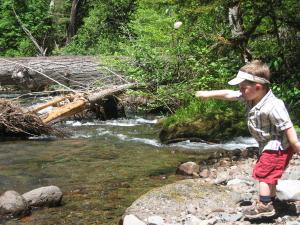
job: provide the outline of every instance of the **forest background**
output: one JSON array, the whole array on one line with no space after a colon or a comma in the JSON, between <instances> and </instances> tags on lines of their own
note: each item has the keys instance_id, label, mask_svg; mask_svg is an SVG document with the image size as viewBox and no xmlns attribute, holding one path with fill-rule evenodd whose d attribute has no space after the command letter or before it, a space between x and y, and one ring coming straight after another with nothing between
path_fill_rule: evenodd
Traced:
<instances>
[{"instance_id":1,"label":"forest background","mask_svg":"<svg viewBox=\"0 0 300 225\"><path fill-rule=\"evenodd\" d=\"M164 125L171 126L177 123L189 123L202 117L213 118L243 119L243 106L238 103L215 101L200 102L194 96L195 90L202 90L230 88L227 83L245 63L253 59L261 59L269 65L272 71L272 91L285 102L296 126L300 124L300 7L299 0L260 0L256 1L246 0L0 0L0 57L10 57L48 55L96 55L102 63L142 83L151 84L150 88L140 91L132 91L131 94L153 99L146 110L159 112L169 116Z\"/></svg>"}]
</instances>

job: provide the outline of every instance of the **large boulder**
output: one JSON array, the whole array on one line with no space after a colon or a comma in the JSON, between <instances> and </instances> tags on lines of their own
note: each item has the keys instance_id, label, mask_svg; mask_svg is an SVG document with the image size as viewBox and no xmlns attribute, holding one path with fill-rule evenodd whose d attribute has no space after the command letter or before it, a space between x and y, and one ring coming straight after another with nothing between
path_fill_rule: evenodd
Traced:
<instances>
[{"instance_id":1,"label":"large boulder","mask_svg":"<svg viewBox=\"0 0 300 225\"><path fill-rule=\"evenodd\" d=\"M29 205L28 205L26 201L20 194L15 191L12 190L8 190L10 191L7 191L0 196L0 217L3 216L10 215L14 216L25 215L29 213L30 211Z\"/></svg>"},{"instance_id":2,"label":"large boulder","mask_svg":"<svg viewBox=\"0 0 300 225\"><path fill-rule=\"evenodd\" d=\"M202 181L198 179L188 179L154 189L142 196L131 205L126 211L124 215L134 215L142 221L148 221L153 218L154 215L163 218L164 224L184 224L181 222L187 219L191 213L200 220L206 220L208 215L214 212L219 212L221 210L231 215L237 215L237 203L242 200L242 196L238 193L233 192L225 187L214 185L206 184Z\"/></svg>"},{"instance_id":3,"label":"large boulder","mask_svg":"<svg viewBox=\"0 0 300 225\"><path fill-rule=\"evenodd\" d=\"M217 119L199 119L192 122L184 123L176 123L168 126L164 126L159 133L159 137L162 142L167 144L180 141L187 140L197 141L214 142L219 142L224 140L229 139L235 136L245 136L249 135L245 123L244 119L238 122L223 118L219 118Z\"/></svg>"},{"instance_id":4,"label":"large boulder","mask_svg":"<svg viewBox=\"0 0 300 225\"><path fill-rule=\"evenodd\" d=\"M49 206L57 206L61 204L61 202L63 195L62 191L56 186L46 186L48 187L44 187L38 188L23 194L24 199L27 201L30 206L38 207Z\"/></svg>"},{"instance_id":5,"label":"large boulder","mask_svg":"<svg viewBox=\"0 0 300 225\"><path fill-rule=\"evenodd\" d=\"M279 179L278 184L276 187L277 193L277 197L281 200L296 201L300 201L300 180L280 180Z\"/></svg>"}]
</instances>

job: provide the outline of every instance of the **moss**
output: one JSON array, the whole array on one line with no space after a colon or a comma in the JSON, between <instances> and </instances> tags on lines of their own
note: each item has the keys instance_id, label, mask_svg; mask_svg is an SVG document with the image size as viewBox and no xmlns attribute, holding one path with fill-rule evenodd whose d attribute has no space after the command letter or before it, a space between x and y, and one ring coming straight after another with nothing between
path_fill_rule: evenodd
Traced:
<instances>
[{"instance_id":1,"label":"moss","mask_svg":"<svg viewBox=\"0 0 300 225\"><path fill-rule=\"evenodd\" d=\"M244 121L241 121L235 124L230 118L226 120L220 117L221 118L211 120L207 120L199 119L189 123L180 123L174 124L168 127L163 127L159 135L160 140L164 143L172 142L172 140L191 139L195 140L199 139L200 142L202 140L210 142L218 142L230 139L235 136L244 136L249 135Z\"/></svg>"},{"instance_id":2,"label":"moss","mask_svg":"<svg viewBox=\"0 0 300 225\"><path fill-rule=\"evenodd\" d=\"M203 101L195 100L191 100L188 106L180 109L173 115L162 121L162 128L159 135L160 140L164 143L168 143L185 140L185 139L213 142L218 142L230 139L236 136L247 136L249 135L245 121L244 112L245 114L244 106L238 102L229 102L217 100Z\"/></svg>"}]
</instances>

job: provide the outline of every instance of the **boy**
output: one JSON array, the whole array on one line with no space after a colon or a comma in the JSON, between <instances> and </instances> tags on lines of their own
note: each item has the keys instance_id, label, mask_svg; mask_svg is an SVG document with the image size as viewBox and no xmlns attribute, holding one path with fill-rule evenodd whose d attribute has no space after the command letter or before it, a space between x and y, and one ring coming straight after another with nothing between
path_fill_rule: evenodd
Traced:
<instances>
[{"instance_id":1,"label":"boy","mask_svg":"<svg viewBox=\"0 0 300 225\"><path fill-rule=\"evenodd\" d=\"M281 177L291 158L294 152L300 154L300 143L298 140L297 135L284 104L280 99L276 98L268 86L270 82L270 71L268 66L259 60L255 60L242 67L235 78L228 82L231 85L239 85L240 91L227 90L197 91L195 95L200 98L205 99L211 98L227 100L242 100L246 103L247 109L247 122L249 131L259 144L259 149L260 155L253 170L252 176L259 181L259 201L254 205L246 209L244 213L247 218L257 218L265 216L267 217L275 215L275 211L272 203L275 198L277 181Z\"/></svg>"}]
</instances>

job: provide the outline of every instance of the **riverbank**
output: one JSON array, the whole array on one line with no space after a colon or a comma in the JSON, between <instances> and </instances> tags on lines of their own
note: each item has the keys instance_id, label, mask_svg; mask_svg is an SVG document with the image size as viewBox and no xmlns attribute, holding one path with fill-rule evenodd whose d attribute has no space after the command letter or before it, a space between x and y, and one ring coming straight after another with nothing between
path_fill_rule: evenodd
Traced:
<instances>
[{"instance_id":1,"label":"riverbank","mask_svg":"<svg viewBox=\"0 0 300 225\"><path fill-rule=\"evenodd\" d=\"M252 168L256 161L255 157L248 158L244 150L242 157L235 161L233 158L223 158L219 160L211 166L200 165L199 178L188 179L164 186L150 191L135 201L126 211L123 217L121 224L126 225L146 224L165 225L193 225L226 224L230 225L235 224L287 224L291 225L300 223L300 192L300 175L299 166L300 168L299 156L294 156L289 166L277 187L277 196L281 200L276 206L277 214L273 217L264 219L248 220L244 218L243 209L256 200L258 195L255 181L251 176Z\"/></svg>"}]
</instances>

